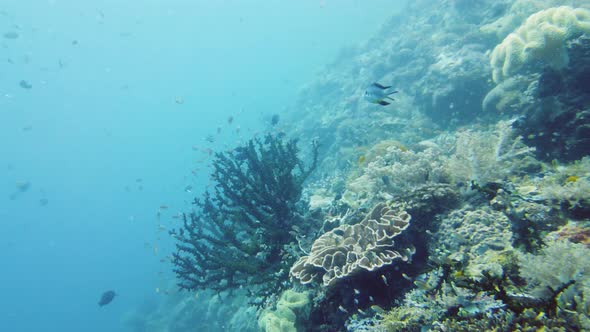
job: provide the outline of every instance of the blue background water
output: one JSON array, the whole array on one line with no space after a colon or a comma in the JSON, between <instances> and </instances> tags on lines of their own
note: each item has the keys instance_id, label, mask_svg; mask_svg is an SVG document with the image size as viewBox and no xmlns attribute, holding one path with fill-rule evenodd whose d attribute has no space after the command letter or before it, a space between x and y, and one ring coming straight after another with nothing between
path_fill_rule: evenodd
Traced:
<instances>
[{"instance_id":1,"label":"blue background water","mask_svg":"<svg viewBox=\"0 0 590 332\"><path fill-rule=\"evenodd\" d=\"M265 128L268 114L279 113L294 99L298 88L312 77L313 73L336 56L340 48L369 38L382 22L402 6L402 2L386 0L292 1L202 1L152 0L65 1L3 0L0 5L0 32L17 31L19 39L0 38L0 250L1 272L0 331L122 331L121 315L147 301L157 301L156 287L166 287L170 268L159 261L168 254L169 241L160 224L168 228L172 215L187 208L194 194L183 191L190 184L198 191L207 183L206 168L197 162L207 156L202 148L222 148ZM110 288L121 294L109 306L98 308L99 295ZM19 194L18 182L30 182L31 188ZM21 79L33 85L30 90L19 87ZM157 214L162 203L168 206L158 221ZM212 145L204 139L210 133L217 137ZM220 136L216 136L216 127L222 127ZM234 116L232 125L226 120Z\"/></svg>"}]
</instances>

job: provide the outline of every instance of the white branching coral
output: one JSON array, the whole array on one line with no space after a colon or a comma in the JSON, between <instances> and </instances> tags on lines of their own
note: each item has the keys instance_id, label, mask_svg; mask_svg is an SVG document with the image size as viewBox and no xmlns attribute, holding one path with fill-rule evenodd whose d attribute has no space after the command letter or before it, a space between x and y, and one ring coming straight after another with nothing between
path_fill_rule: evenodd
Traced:
<instances>
[{"instance_id":1,"label":"white branching coral","mask_svg":"<svg viewBox=\"0 0 590 332\"><path fill-rule=\"evenodd\" d=\"M525 159L531 156L534 148L526 146L522 141L521 137L515 135L512 126L514 120L499 121L493 130L481 131L466 130L458 133L456 139L455 152L448 162L449 171L456 181L469 181L474 180L481 183L499 180L516 171L525 165Z\"/></svg>"},{"instance_id":2,"label":"white branching coral","mask_svg":"<svg viewBox=\"0 0 590 332\"><path fill-rule=\"evenodd\" d=\"M558 204L567 203L571 208L576 208L590 205L590 157L585 157L571 164L560 166L556 166L544 177L540 180L538 184L541 197Z\"/></svg>"},{"instance_id":3,"label":"white branching coral","mask_svg":"<svg viewBox=\"0 0 590 332\"><path fill-rule=\"evenodd\" d=\"M344 198L351 206L364 201L371 197L380 197L386 199L390 199L419 185L431 183L447 183L449 177L444 166L440 149L436 146L429 147L421 151L415 151L407 149L398 143L393 143L385 147L381 142L373 148L367 155L368 164L363 168L361 175L348 182ZM379 153L374 152L378 149Z\"/></svg>"},{"instance_id":4,"label":"white branching coral","mask_svg":"<svg viewBox=\"0 0 590 332\"><path fill-rule=\"evenodd\" d=\"M566 241L557 241L550 244L537 255L528 254L522 256L520 270L523 277L527 280L532 291L542 298L549 298L557 296L559 315L573 316L585 330L590 329L590 250L581 244L577 244ZM561 289L560 294L554 293Z\"/></svg>"}]
</instances>

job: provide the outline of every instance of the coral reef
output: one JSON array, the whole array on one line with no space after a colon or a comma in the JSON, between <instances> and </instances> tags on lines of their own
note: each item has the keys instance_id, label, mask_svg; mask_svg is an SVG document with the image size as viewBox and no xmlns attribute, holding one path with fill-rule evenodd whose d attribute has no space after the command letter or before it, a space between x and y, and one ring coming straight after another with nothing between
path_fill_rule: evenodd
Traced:
<instances>
[{"instance_id":1,"label":"coral reef","mask_svg":"<svg viewBox=\"0 0 590 332\"><path fill-rule=\"evenodd\" d=\"M216 187L196 203L197 210L185 216L184 227L172 233L179 241L174 261L181 287L188 289L212 288L217 291L247 292L249 299L267 300L256 321L249 307L243 314L265 331L344 331L376 331L575 330L588 329L588 248L588 219L590 215L590 89L590 36L590 6L586 0L420 0L411 2L403 14L391 18L374 38L343 50L337 59L302 89L296 104L290 107L293 121L287 136L309 141L318 137L323 148L310 147L318 168L304 188L302 183L311 171L303 167L293 143L271 137L216 156L213 177ZM395 86L400 92L389 107L376 107L360 98L367 86L374 82ZM226 310L219 299L210 301L210 312ZM289 288L306 289L305 295Z\"/></svg>"},{"instance_id":2,"label":"coral reef","mask_svg":"<svg viewBox=\"0 0 590 332\"><path fill-rule=\"evenodd\" d=\"M567 225L558 230L554 236L556 241L561 241L566 240L571 242L576 243L582 244L589 248L590 248L590 228L587 224L586 226L571 224L573 225Z\"/></svg>"},{"instance_id":3,"label":"coral reef","mask_svg":"<svg viewBox=\"0 0 590 332\"><path fill-rule=\"evenodd\" d=\"M458 206L460 202L459 193L455 186L442 183L434 183L430 184L418 185L400 196L396 201L392 203L393 207L406 210L411 215L414 221L411 225L416 225L417 220L422 227L427 227L437 214L441 213Z\"/></svg>"},{"instance_id":4,"label":"coral reef","mask_svg":"<svg viewBox=\"0 0 590 332\"><path fill-rule=\"evenodd\" d=\"M559 207L573 217L578 218L588 218L590 215L590 157L586 157L578 161L564 165L556 165L547 171L545 176L535 182L538 192L539 197L547 200L555 206Z\"/></svg>"},{"instance_id":5,"label":"coral reef","mask_svg":"<svg viewBox=\"0 0 590 332\"><path fill-rule=\"evenodd\" d=\"M532 102L535 98L529 88L536 79L530 76L516 75L504 80L498 84L491 90L486 95L482 102L482 109L487 112L491 112L494 111L500 114L516 115L521 113L523 106Z\"/></svg>"},{"instance_id":6,"label":"coral reef","mask_svg":"<svg viewBox=\"0 0 590 332\"><path fill-rule=\"evenodd\" d=\"M590 250L581 244L577 244L566 241L552 242L537 255L523 255L521 265L521 274L529 282L528 286L532 293L540 298L555 301L552 310L556 310L556 314L576 323L583 329L590 329Z\"/></svg>"},{"instance_id":7,"label":"coral reef","mask_svg":"<svg viewBox=\"0 0 590 332\"><path fill-rule=\"evenodd\" d=\"M527 144L537 147L537 157L543 160L550 161L554 159L562 161L574 161L590 154L590 36L585 35L567 43L567 48L569 59L569 65L561 70L556 70L552 68L545 68L530 85L536 87L532 93L535 97L531 102L522 106L521 111L525 115L517 123L517 129L523 136Z\"/></svg>"},{"instance_id":8,"label":"coral reef","mask_svg":"<svg viewBox=\"0 0 590 332\"><path fill-rule=\"evenodd\" d=\"M565 67L569 61L566 48L566 42L585 33L590 33L590 11L582 8L574 8L567 6L561 6L540 11L528 17L526 21L517 30L506 37L492 52L490 61L493 71L492 75L495 82L499 82L513 75L526 65L535 61L542 61L551 67L558 69Z\"/></svg>"},{"instance_id":9,"label":"coral reef","mask_svg":"<svg viewBox=\"0 0 590 332\"><path fill-rule=\"evenodd\" d=\"M411 258L412 250L407 249L401 252L393 250L394 243L393 239L407 228L411 219L410 215L403 211L399 212L391 210L386 204L381 203L375 206L362 222L354 225L344 225L327 232L314 241L309 256L303 256L293 265L290 271L291 275L303 284L310 283L320 276L324 286L332 286L341 280L363 271L375 271L398 260L407 261Z\"/></svg>"},{"instance_id":10,"label":"coral reef","mask_svg":"<svg viewBox=\"0 0 590 332\"><path fill-rule=\"evenodd\" d=\"M222 290L247 286L252 288L259 284L258 295L267 296L281 287L287 276L280 273L287 270L291 262L285 255L284 247L296 239L290 231L291 226L301 221L302 208L297 206L301 194L303 182L314 168L317 154L311 167L305 168L297 155L298 150L295 141L284 142L279 137L268 135L264 140L254 139L247 144L228 152L215 154L212 178L216 183L213 193L206 192L202 200L195 199L196 210L184 216L183 227L170 233L177 239L177 252L172 255L180 289L192 290L204 288Z\"/></svg>"},{"instance_id":11,"label":"coral reef","mask_svg":"<svg viewBox=\"0 0 590 332\"><path fill-rule=\"evenodd\" d=\"M448 163L449 171L453 176L455 182L464 182L475 181L482 184L504 179L508 175L527 169L535 161L527 157L531 156L534 148L528 147L522 142L522 138L516 135L512 128L512 121L499 121L492 130L481 132L466 130L458 132L454 153Z\"/></svg>"},{"instance_id":12,"label":"coral reef","mask_svg":"<svg viewBox=\"0 0 590 332\"><path fill-rule=\"evenodd\" d=\"M444 280L449 276L444 276L440 269L427 273L423 278L438 280L431 288L425 287L416 288L406 294L402 304L383 314L379 324L382 331L419 331L426 327L434 327L440 325L441 318L451 317L465 319L479 317L487 313L495 312L506 306L492 296L485 293L478 293L467 288L459 287L452 281Z\"/></svg>"},{"instance_id":13,"label":"coral reef","mask_svg":"<svg viewBox=\"0 0 590 332\"><path fill-rule=\"evenodd\" d=\"M438 231L433 238L435 242L432 252L431 259L445 260L448 256L459 261L467 267L466 271L470 277L480 278L482 270L495 271L495 275L502 275L502 265L497 263L495 256L501 255L502 252L512 249L512 234L510 220L503 213L487 208L474 209L470 206L453 211L441 220Z\"/></svg>"},{"instance_id":14,"label":"coral reef","mask_svg":"<svg viewBox=\"0 0 590 332\"><path fill-rule=\"evenodd\" d=\"M378 144L367 153L366 165L362 168L362 174L348 182L342 200L354 208L367 202L374 203L372 199L379 198L387 200L400 195L419 185L434 183L443 183L448 182L449 176L443 165L440 149L435 146L426 148L421 151L415 151L402 147L395 141L386 141Z\"/></svg>"}]
</instances>

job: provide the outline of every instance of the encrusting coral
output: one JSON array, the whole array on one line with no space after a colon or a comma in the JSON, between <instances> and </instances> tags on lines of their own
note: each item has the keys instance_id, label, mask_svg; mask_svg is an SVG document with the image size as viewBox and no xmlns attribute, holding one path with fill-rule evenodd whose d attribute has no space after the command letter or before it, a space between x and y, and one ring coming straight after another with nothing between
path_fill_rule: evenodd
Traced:
<instances>
[{"instance_id":1,"label":"encrusting coral","mask_svg":"<svg viewBox=\"0 0 590 332\"><path fill-rule=\"evenodd\" d=\"M368 215L360 223L353 225L343 225L325 233L314 241L309 255L301 257L293 266L290 271L292 276L304 284L314 281L317 277L321 277L324 286L332 286L342 279L363 271L373 271L390 264L397 259L408 262L414 250L408 249L401 253L393 249L394 243L393 239L409 226L411 217L404 211L392 211L384 202L376 205Z\"/></svg>"},{"instance_id":2,"label":"encrusting coral","mask_svg":"<svg viewBox=\"0 0 590 332\"><path fill-rule=\"evenodd\" d=\"M441 222L439 230L435 236L436 248L435 256L443 257L450 254L457 255L465 255L468 260L482 255L488 251L499 251L512 249L511 240L512 236L510 220L502 213L488 208L483 208L476 210L469 208L463 208L452 212L446 217Z\"/></svg>"},{"instance_id":3,"label":"encrusting coral","mask_svg":"<svg viewBox=\"0 0 590 332\"><path fill-rule=\"evenodd\" d=\"M535 61L541 61L550 66L558 69L564 67L569 61L566 48L566 42L584 33L590 33L590 11L582 8L574 8L567 6L561 6L540 11L528 17L524 24L515 31L507 36L492 52L490 61L493 71L493 80L497 83L517 73L522 67Z\"/></svg>"}]
</instances>

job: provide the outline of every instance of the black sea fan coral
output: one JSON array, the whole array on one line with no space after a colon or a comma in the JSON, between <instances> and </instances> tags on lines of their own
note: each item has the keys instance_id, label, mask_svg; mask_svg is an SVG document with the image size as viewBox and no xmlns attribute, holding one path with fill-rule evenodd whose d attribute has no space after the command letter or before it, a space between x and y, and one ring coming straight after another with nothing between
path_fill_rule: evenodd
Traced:
<instances>
[{"instance_id":1,"label":"black sea fan coral","mask_svg":"<svg viewBox=\"0 0 590 332\"><path fill-rule=\"evenodd\" d=\"M246 286L258 295L265 296L279 289L282 281L287 280L289 268L294 260L285 258L284 246L295 240L290 228L302 221L303 208L296 204L300 199L303 182L317 165L317 144L313 143L313 162L307 169L298 155L296 140L283 141L280 137L268 134L264 139L252 139L246 144L228 152L215 153L212 178L215 183L214 189L205 193L202 199L193 200L196 208L184 217L183 226L170 234L177 239L176 251L173 255L174 270L179 280L178 286L182 289L191 290L208 288L220 291Z\"/></svg>"}]
</instances>

